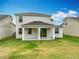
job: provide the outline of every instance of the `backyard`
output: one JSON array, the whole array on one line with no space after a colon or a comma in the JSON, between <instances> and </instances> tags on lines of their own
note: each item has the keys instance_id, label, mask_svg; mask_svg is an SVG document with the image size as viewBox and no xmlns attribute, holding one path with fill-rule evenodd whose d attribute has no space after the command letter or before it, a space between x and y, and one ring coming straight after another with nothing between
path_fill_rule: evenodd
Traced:
<instances>
[{"instance_id":1,"label":"backyard","mask_svg":"<svg viewBox=\"0 0 79 59\"><path fill-rule=\"evenodd\" d=\"M63 39L49 40L51 41L46 40L48 41L22 41L21 39L17 39L17 41L15 38L11 37L7 38L3 40L0 40L0 59L79 59L79 37L67 36L65 35Z\"/></svg>"}]
</instances>

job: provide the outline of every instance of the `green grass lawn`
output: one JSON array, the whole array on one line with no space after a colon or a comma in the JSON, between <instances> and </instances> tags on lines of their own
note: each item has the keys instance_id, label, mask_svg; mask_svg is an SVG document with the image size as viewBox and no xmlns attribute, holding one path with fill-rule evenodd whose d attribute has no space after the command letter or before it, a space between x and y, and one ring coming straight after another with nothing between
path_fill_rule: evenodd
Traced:
<instances>
[{"instance_id":1,"label":"green grass lawn","mask_svg":"<svg viewBox=\"0 0 79 59\"><path fill-rule=\"evenodd\" d=\"M5 40L0 40L0 59L79 59L79 38L77 37L68 36L64 36L64 38L63 39L59 39L47 41L22 41L21 39L17 39L16 41L16 39L11 37L9 38L3 39Z\"/></svg>"}]
</instances>

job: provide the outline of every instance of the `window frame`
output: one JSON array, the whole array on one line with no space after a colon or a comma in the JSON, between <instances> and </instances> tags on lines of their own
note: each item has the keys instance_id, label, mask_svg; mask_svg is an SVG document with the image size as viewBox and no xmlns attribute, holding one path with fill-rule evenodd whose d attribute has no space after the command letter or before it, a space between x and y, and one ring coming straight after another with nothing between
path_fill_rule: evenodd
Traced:
<instances>
[{"instance_id":1,"label":"window frame","mask_svg":"<svg viewBox=\"0 0 79 59\"><path fill-rule=\"evenodd\" d=\"M59 34L59 27L56 27L55 30L55 34Z\"/></svg>"},{"instance_id":2,"label":"window frame","mask_svg":"<svg viewBox=\"0 0 79 59\"><path fill-rule=\"evenodd\" d=\"M40 33L40 37L47 37L47 28L41 28Z\"/></svg>"},{"instance_id":3,"label":"window frame","mask_svg":"<svg viewBox=\"0 0 79 59\"><path fill-rule=\"evenodd\" d=\"M32 33L32 28L28 28L28 34L31 35Z\"/></svg>"},{"instance_id":4,"label":"window frame","mask_svg":"<svg viewBox=\"0 0 79 59\"><path fill-rule=\"evenodd\" d=\"M22 16L19 16L19 22L23 22L23 20Z\"/></svg>"},{"instance_id":5,"label":"window frame","mask_svg":"<svg viewBox=\"0 0 79 59\"><path fill-rule=\"evenodd\" d=\"M19 34L22 34L22 28L19 28Z\"/></svg>"}]
</instances>

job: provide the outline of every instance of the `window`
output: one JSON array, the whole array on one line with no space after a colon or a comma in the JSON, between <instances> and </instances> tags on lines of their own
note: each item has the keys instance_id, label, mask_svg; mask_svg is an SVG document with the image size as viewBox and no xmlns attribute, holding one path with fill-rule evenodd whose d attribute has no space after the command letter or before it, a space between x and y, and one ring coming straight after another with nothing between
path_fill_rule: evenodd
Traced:
<instances>
[{"instance_id":1,"label":"window","mask_svg":"<svg viewBox=\"0 0 79 59\"><path fill-rule=\"evenodd\" d=\"M22 16L19 16L19 22L23 22Z\"/></svg>"},{"instance_id":2,"label":"window","mask_svg":"<svg viewBox=\"0 0 79 59\"><path fill-rule=\"evenodd\" d=\"M28 34L32 34L32 29L30 28L28 28Z\"/></svg>"},{"instance_id":3,"label":"window","mask_svg":"<svg viewBox=\"0 0 79 59\"><path fill-rule=\"evenodd\" d=\"M22 34L22 28L19 28L19 34Z\"/></svg>"},{"instance_id":4,"label":"window","mask_svg":"<svg viewBox=\"0 0 79 59\"><path fill-rule=\"evenodd\" d=\"M65 20L64 24L67 25L67 21Z\"/></svg>"},{"instance_id":5,"label":"window","mask_svg":"<svg viewBox=\"0 0 79 59\"><path fill-rule=\"evenodd\" d=\"M58 34L59 32L59 28L55 28L55 33Z\"/></svg>"},{"instance_id":6,"label":"window","mask_svg":"<svg viewBox=\"0 0 79 59\"><path fill-rule=\"evenodd\" d=\"M11 21L10 24L11 26Z\"/></svg>"},{"instance_id":7,"label":"window","mask_svg":"<svg viewBox=\"0 0 79 59\"><path fill-rule=\"evenodd\" d=\"M67 25L67 23L64 24Z\"/></svg>"},{"instance_id":8,"label":"window","mask_svg":"<svg viewBox=\"0 0 79 59\"><path fill-rule=\"evenodd\" d=\"M53 21L53 19L50 20Z\"/></svg>"}]
</instances>

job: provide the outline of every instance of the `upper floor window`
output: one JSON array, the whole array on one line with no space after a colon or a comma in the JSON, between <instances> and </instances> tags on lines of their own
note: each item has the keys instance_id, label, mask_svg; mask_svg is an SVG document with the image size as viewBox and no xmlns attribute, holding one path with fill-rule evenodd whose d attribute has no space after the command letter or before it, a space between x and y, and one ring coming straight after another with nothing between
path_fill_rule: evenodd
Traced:
<instances>
[{"instance_id":1,"label":"upper floor window","mask_svg":"<svg viewBox=\"0 0 79 59\"><path fill-rule=\"evenodd\" d=\"M10 26L12 24L10 21Z\"/></svg>"},{"instance_id":2,"label":"upper floor window","mask_svg":"<svg viewBox=\"0 0 79 59\"><path fill-rule=\"evenodd\" d=\"M19 16L19 22L23 22L22 16Z\"/></svg>"},{"instance_id":3,"label":"upper floor window","mask_svg":"<svg viewBox=\"0 0 79 59\"><path fill-rule=\"evenodd\" d=\"M57 28L59 27L55 28L55 33L58 34L59 32L59 28Z\"/></svg>"},{"instance_id":4,"label":"upper floor window","mask_svg":"<svg viewBox=\"0 0 79 59\"><path fill-rule=\"evenodd\" d=\"M67 25L67 23L64 24Z\"/></svg>"}]
</instances>

